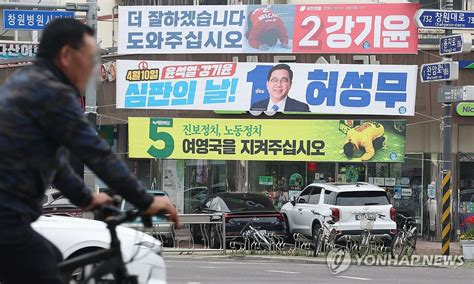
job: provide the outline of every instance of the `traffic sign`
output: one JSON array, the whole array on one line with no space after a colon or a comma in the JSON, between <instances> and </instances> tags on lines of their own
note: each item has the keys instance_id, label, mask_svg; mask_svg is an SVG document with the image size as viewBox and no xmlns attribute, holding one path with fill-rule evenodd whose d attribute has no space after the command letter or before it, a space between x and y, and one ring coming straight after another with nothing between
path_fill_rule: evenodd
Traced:
<instances>
[{"instance_id":1,"label":"traffic sign","mask_svg":"<svg viewBox=\"0 0 474 284\"><path fill-rule=\"evenodd\" d=\"M416 21L419 28L430 28L453 29L474 29L474 11L450 10L423 9L422 9L417 11L415 17Z\"/></svg>"},{"instance_id":2,"label":"traffic sign","mask_svg":"<svg viewBox=\"0 0 474 284\"><path fill-rule=\"evenodd\" d=\"M461 116L474 116L474 102L462 102L458 104L456 108L456 112Z\"/></svg>"},{"instance_id":3,"label":"traffic sign","mask_svg":"<svg viewBox=\"0 0 474 284\"><path fill-rule=\"evenodd\" d=\"M25 30L40 30L44 29L49 22L57 18L74 18L74 11L53 11L31 10L12 10L4 9L3 12L3 25L4 29Z\"/></svg>"},{"instance_id":4,"label":"traffic sign","mask_svg":"<svg viewBox=\"0 0 474 284\"><path fill-rule=\"evenodd\" d=\"M443 85L445 86L441 86L438 90L438 102L442 103L449 102L456 102L463 101L474 100L474 86L453 86L447 85L449 86Z\"/></svg>"},{"instance_id":5,"label":"traffic sign","mask_svg":"<svg viewBox=\"0 0 474 284\"><path fill-rule=\"evenodd\" d=\"M458 79L458 73L459 66L458 62L446 61L448 62L440 62L436 63L424 64L421 67L420 72L421 82L446 81L452 81Z\"/></svg>"},{"instance_id":6,"label":"traffic sign","mask_svg":"<svg viewBox=\"0 0 474 284\"><path fill-rule=\"evenodd\" d=\"M472 46L472 39L471 34L457 34L448 36L444 36L440 38L439 47L439 52L441 56L446 55L450 55L464 53L470 53Z\"/></svg>"}]
</instances>

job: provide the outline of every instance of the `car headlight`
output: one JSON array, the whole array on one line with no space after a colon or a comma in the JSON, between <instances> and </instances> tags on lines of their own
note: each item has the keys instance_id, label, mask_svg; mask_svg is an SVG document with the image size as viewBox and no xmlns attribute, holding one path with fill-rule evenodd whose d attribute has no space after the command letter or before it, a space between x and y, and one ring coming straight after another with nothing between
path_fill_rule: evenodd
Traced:
<instances>
[{"instance_id":1,"label":"car headlight","mask_svg":"<svg viewBox=\"0 0 474 284\"><path fill-rule=\"evenodd\" d=\"M162 248L161 244L155 243L148 241L144 241L142 242L136 244L136 245L147 248L151 250L158 255L162 256Z\"/></svg>"}]
</instances>

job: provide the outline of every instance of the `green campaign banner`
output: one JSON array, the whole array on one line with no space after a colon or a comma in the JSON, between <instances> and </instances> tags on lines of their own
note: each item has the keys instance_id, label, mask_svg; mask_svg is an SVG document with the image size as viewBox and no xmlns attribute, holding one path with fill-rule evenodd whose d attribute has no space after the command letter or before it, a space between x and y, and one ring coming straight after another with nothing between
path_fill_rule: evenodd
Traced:
<instances>
[{"instance_id":1,"label":"green campaign banner","mask_svg":"<svg viewBox=\"0 0 474 284\"><path fill-rule=\"evenodd\" d=\"M403 162L405 155L405 120L309 120L261 119L257 120L237 119L152 118L143 118L131 117L129 121L129 158L185 159L232 160L314 161L341 162L360 162L364 161L377 162Z\"/></svg>"}]
</instances>

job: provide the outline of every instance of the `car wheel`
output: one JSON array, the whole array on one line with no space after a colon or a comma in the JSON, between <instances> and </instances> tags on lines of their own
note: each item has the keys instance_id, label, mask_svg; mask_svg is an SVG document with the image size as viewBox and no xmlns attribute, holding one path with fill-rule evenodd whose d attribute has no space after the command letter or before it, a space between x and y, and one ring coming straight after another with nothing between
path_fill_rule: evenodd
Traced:
<instances>
[{"instance_id":1,"label":"car wheel","mask_svg":"<svg viewBox=\"0 0 474 284\"><path fill-rule=\"evenodd\" d=\"M314 252L313 254L315 257L318 256L321 251L323 247L322 232L321 226L319 222L314 222L312 226L312 237L314 245Z\"/></svg>"},{"instance_id":2,"label":"car wheel","mask_svg":"<svg viewBox=\"0 0 474 284\"><path fill-rule=\"evenodd\" d=\"M211 228L210 235L210 247L213 249L220 249L221 247L221 234L218 233L218 230L216 226L214 226Z\"/></svg>"}]
</instances>

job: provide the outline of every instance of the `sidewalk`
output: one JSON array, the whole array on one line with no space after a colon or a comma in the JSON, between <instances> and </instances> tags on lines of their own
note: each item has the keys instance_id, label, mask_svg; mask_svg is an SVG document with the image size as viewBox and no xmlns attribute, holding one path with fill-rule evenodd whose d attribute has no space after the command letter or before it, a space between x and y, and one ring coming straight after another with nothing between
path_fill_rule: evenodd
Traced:
<instances>
[{"instance_id":1,"label":"sidewalk","mask_svg":"<svg viewBox=\"0 0 474 284\"><path fill-rule=\"evenodd\" d=\"M418 239L417 241L416 250L416 254L419 255L440 255L441 247L441 242L434 242L423 240ZM461 242L451 242L450 250L450 254L453 255L462 255L462 249L460 243Z\"/></svg>"}]
</instances>

